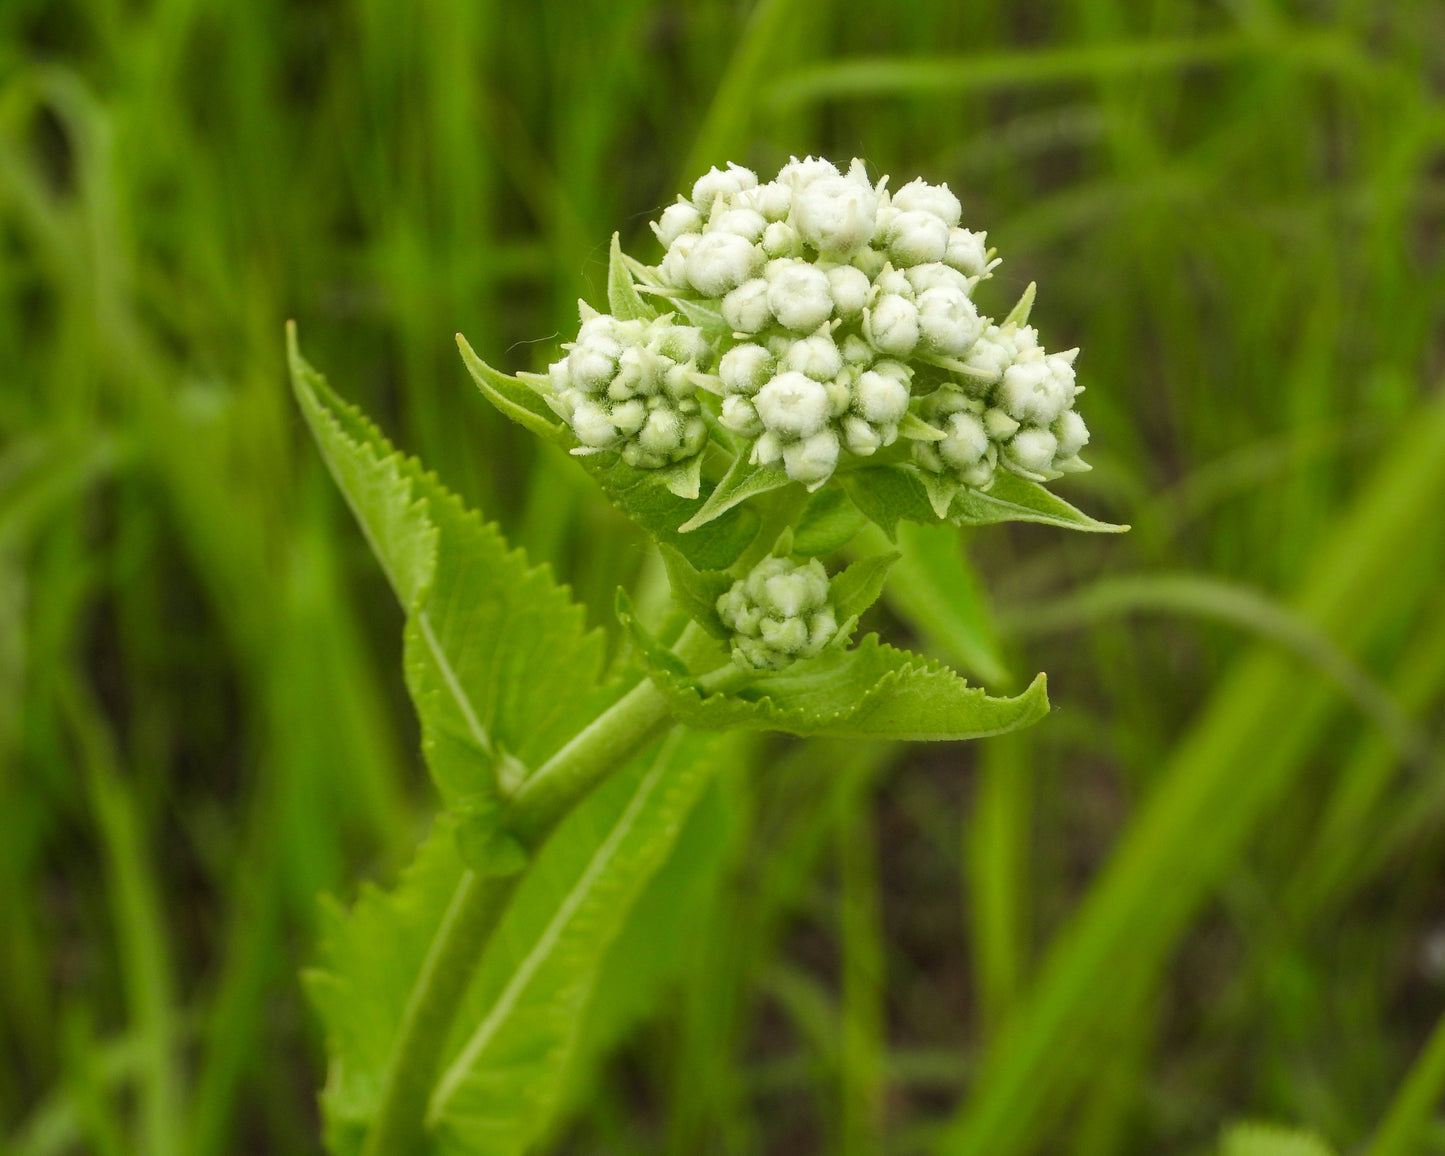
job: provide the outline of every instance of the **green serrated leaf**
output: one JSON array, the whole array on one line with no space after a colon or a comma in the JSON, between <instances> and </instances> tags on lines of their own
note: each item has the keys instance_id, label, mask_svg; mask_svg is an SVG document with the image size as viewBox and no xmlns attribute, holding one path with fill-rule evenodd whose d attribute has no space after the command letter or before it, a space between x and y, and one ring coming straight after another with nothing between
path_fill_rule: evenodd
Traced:
<instances>
[{"instance_id":1,"label":"green serrated leaf","mask_svg":"<svg viewBox=\"0 0 1445 1156\"><path fill-rule=\"evenodd\" d=\"M569 1067L582 1060L584 1014L609 947L628 921L636 896L674 848L680 828L714 774L738 758L737 738L676 732L659 751L634 763L588 798L537 852L469 988L457 1022L467 1026L445 1053L427 1124L437 1152L519 1156L550 1126ZM337 1156L354 1156L378 1107L383 1079L414 987L467 872L456 819L443 815L398 885L388 893L367 885L349 914L332 902L324 909L320 967L306 974L307 989L325 1024L331 1061L323 1099L327 1145Z\"/></svg>"},{"instance_id":2,"label":"green serrated leaf","mask_svg":"<svg viewBox=\"0 0 1445 1156\"><path fill-rule=\"evenodd\" d=\"M990 490L985 492L966 487L960 489L953 505L953 520L959 525L977 525L1016 521L1028 521L1088 532L1117 533L1127 531L1129 526L1106 523L1088 516L1041 485L1000 469Z\"/></svg>"},{"instance_id":3,"label":"green serrated leaf","mask_svg":"<svg viewBox=\"0 0 1445 1156\"><path fill-rule=\"evenodd\" d=\"M408 613L405 635L406 678L421 722L427 762L443 795L449 799L497 794L500 767L538 766L566 740L592 720L617 692L601 683L605 652L604 635L586 628L585 613L542 567L531 568L522 552L510 550L497 529L469 510L414 460L400 455L359 410L341 401L298 353L292 340L293 386L331 471L366 532ZM425 514L413 527L407 511ZM422 544L433 543L430 563Z\"/></svg>"},{"instance_id":4,"label":"green serrated leaf","mask_svg":"<svg viewBox=\"0 0 1445 1156\"><path fill-rule=\"evenodd\" d=\"M650 663L652 679L664 695L675 718L695 728L781 731L797 735L930 741L966 739L1001 733L1032 724L1048 712L1045 678L1041 673L1027 690L1015 698L992 698L937 662L886 646L871 634L852 650L837 649L752 681L741 691L706 695L697 680Z\"/></svg>"},{"instance_id":5,"label":"green serrated leaf","mask_svg":"<svg viewBox=\"0 0 1445 1156\"><path fill-rule=\"evenodd\" d=\"M678 527L680 533L689 533L713 521L749 498L790 484L790 480L783 470L771 466L751 465L743 457L736 458L728 472L708 496L699 510L686 522Z\"/></svg>"},{"instance_id":6,"label":"green serrated leaf","mask_svg":"<svg viewBox=\"0 0 1445 1156\"><path fill-rule=\"evenodd\" d=\"M909 466L886 465L861 468L840 475L844 488L858 509L885 532L891 541L897 541L897 523L902 520L936 524L940 519L935 514L919 473Z\"/></svg>"},{"instance_id":7,"label":"green serrated leaf","mask_svg":"<svg viewBox=\"0 0 1445 1156\"><path fill-rule=\"evenodd\" d=\"M725 571L698 571L677 549L662 544L660 551L668 572L673 598L684 611L710 634L721 639L730 638L730 632L721 622L716 609L717 602L731 587L733 579Z\"/></svg>"},{"instance_id":8,"label":"green serrated leaf","mask_svg":"<svg viewBox=\"0 0 1445 1156\"><path fill-rule=\"evenodd\" d=\"M456 334L456 340L465 366L483 395L503 414L535 434L555 444L570 447L576 444L569 430L561 423L542 397L530 386L517 378L497 371L481 360L461 334Z\"/></svg>"},{"instance_id":9,"label":"green serrated leaf","mask_svg":"<svg viewBox=\"0 0 1445 1156\"><path fill-rule=\"evenodd\" d=\"M624 320L654 320L658 312L640 296L621 250L619 234L614 232L611 243L608 277L608 294L610 310L613 315Z\"/></svg>"},{"instance_id":10,"label":"green serrated leaf","mask_svg":"<svg viewBox=\"0 0 1445 1156\"><path fill-rule=\"evenodd\" d=\"M305 975L307 991L325 1026L330 1064L322 1100L327 1148L338 1156L359 1151L366 1127L377 1109L382 1081L413 987L465 869L458 847L454 823L443 815L396 886L390 892L365 884L349 913L333 901L323 902L320 935L320 966Z\"/></svg>"},{"instance_id":11,"label":"green serrated leaf","mask_svg":"<svg viewBox=\"0 0 1445 1156\"><path fill-rule=\"evenodd\" d=\"M482 1156L517 1156L532 1148L555 1114L604 958L626 921L641 890L673 848L685 818L714 774L737 758L737 739L675 731L651 759L642 760L603 786L584 807L564 821L517 892L457 1019L469 1028L455 1040L431 1097L427 1122L441 1152Z\"/></svg>"},{"instance_id":12,"label":"green serrated leaf","mask_svg":"<svg viewBox=\"0 0 1445 1156\"><path fill-rule=\"evenodd\" d=\"M820 557L842 549L868 524L868 519L849 498L844 490L829 486L812 495L799 519L794 536L793 549L797 554L813 557Z\"/></svg>"},{"instance_id":13,"label":"green serrated leaf","mask_svg":"<svg viewBox=\"0 0 1445 1156\"><path fill-rule=\"evenodd\" d=\"M416 607L431 584L437 564L438 531L429 517L425 497L417 493L413 477L389 446L379 447L372 438L369 424L355 412L327 404L333 397L321 376L301 357L294 323L287 323L288 359L295 393L323 457L404 608Z\"/></svg>"},{"instance_id":14,"label":"green serrated leaf","mask_svg":"<svg viewBox=\"0 0 1445 1156\"><path fill-rule=\"evenodd\" d=\"M858 560L833 577L829 585L830 597L839 621L859 618L880 596L889 572L902 555L895 552L875 555Z\"/></svg>"}]
</instances>

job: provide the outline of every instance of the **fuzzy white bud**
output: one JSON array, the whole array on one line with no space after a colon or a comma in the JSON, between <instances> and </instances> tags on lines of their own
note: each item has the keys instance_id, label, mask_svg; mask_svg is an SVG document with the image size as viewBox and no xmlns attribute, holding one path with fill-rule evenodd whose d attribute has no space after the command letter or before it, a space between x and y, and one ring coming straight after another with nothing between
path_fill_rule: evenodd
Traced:
<instances>
[{"instance_id":1,"label":"fuzzy white bud","mask_svg":"<svg viewBox=\"0 0 1445 1156\"><path fill-rule=\"evenodd\" d=\"M931 349L949 356L957 356L965 352L981 334L984 325L973 303L959 288L936 286L920 293L916 299L921 339Z\"/></svg>"},{"instance_id":2,"label":"fuzzy white bud","mask_svg":"<svg viewBox=\"0 0 1445 1156\"><path fill-rule=\"evenodd\" d=\"M866 275L860 270L850 265L839 265L828 269L827 276L836 315L845 320L853 320L860 316L868 298L870 283Z\"/></svg>"},{"instance_id":3,"label":"fuzzy white bud","mask_svg":"<svg viewBox=\"0 0 1445 1156\"><path fill-rule=\"evenodd\" d=\"M840 449L838 435L830 427L786 446L783 455L786 471L789 477L810 489L815 489L829 479L836 465Z\"/></svg>"},{"instance_id":4,"label":"fuzzy white bud","mask_svg":"<svg viewBox=\"0 0 1445 1156\"><path fill-rule=\"evenodd\" d=\"M900 213L893 221L889 230L888 252L891 258L897 265L908 266L942 261L948 249L949 227L939 218L930 212L910 211Z\"/></svg>"},{"instance_id":5,"label":"fuzzy white bud","mask_svg":"<svg viewBox=\"0 0 1445 1156\"><path fill-rule=\"evenodd\" d=\"M877 197L872 188L847 177L822 177L799 189L793 199L792 221L802 238L821 253L847 256L867 244L874 234Z\"/></svg>"},{"instance_id":6,"label":"fuzzy white bud","mask_svg":"<svg viewBox=\"0 0 1445 1156\"><path fill-rule=\"evenodd\" d=\"M752 243L734 233L705 233L692 247L685 262L686 279L701 295L708 297L720 297L735 288L754 274L760 263L760 254Z\"/></svg>"},{"instance_id":7,"label":"fuzzy white bud","mask_svg":"<svg viewBox=\"0 0 1445 1156\"><path fill-rule=\"evenodd\" d=\"M833 306L827 274L806 261L777 261L769 264L765 274L768 282L768 304L774 315L785 328L796 331L812 331L832 314Z\"/></svg>"},{"instance_id":8,"label":"fuzzy white bud","mask_svg":"<svg viewBox=\"0 0 1445 1156\"><path fill-rule=\"evenodd\" d=\"M884 294L864 316L864 333L870 343L881 352L898 357L907 357L912 353L919 340L919 322L918 311L914 303L897 294Z\"/></svg>"},{"instance_id":9,"label":"fuzzy white bud","mask_svg":"<svg viewBox=\"0 0 1445 1156\"><path fill-rule=\"evenodd\" d=\"M921 211L929 213L942 220L946 226L956 226L961 218L962 207L958 199L948 188L946 184L932 186L920 178L906 184L892 194L892 206L903 212Z\"/></svg>"},{"instance_id":10,"label":"fuzzy white bud","mask_svg":"<svg viewBox=\"0 0 1445 1156\"><path fill-rule=\"evenodd\" d=\"M743 167L730 163L725 171L714 167L696 181L692 191L692 203L702 213L708 213L717 197L731 197L743 191L755 188L758 183L756 174Z\"/></svg>"},{"instance_id":11,"label":"fuzzy white bud","mask_svg":"<svg viewBox=\"0 0 1445 1156\"><path fill-rule=\"evenodd\" d=\"M975 233L964 228L952 228L949 233L947 247L942 259L948 265L972 277L981 277L988 271L989 265L987 256L986 233L982 232Z\"/></svg>"},{"instance_id":12,"label":"fuzzy white bud","mask_svg":"<svg viewBox=\"0 0 1445 1156\"><path fill-rule=\"evenodd\" d=\"M800 372L818 382L827 382L836 376L843 368L842 355L832 338L825 333L821 333L794 342L782 361L783 368Z\"/></svg>"},{"instance_id":13,"label":"fuzzy white bud","mask_svg":"<svg viewBox=\"0 0 1445 1156\"><path fill-rule=\"evenodd\" d=\"M720 311L727 324L736 332L753 335L768 326L773 319L768 303L768 282L759 276L746 281L725 295L720 305Z\"/></svg>"},{"instance_id":14,"label":"fuzzy white bud","mask_svg":"<svg viewBox=\"0 0 1445 1156\"><path fill-rule=\"evenodd\" d=\"M685 233L695 233L701 231L703 221L702 216L692 204L680 200L663 211L658 221L652 224L652 229L664 248L670 246L675 239Z\"/></svg>"},{"instance_id":15,"label":"fuzzy white bud","mask_svg":"<svg viewBox=\"0 0 1445 1156\"><path fill-rule=\"evenodd\" d=\"M717 215L707 226L707 231L729 233L742 237L751 243L756 243L762 236L767 224L762 214L750 208L733 208Z\"/></svg>"},{"instance_id":16,"label":"fuzzy white bud","mask_svg":"<svg viewBox=\"0 0 1445 1156\"><path fill-rule=\"evenodd\" d=\"M760 345L748 343L736 346L724 354L720 361L718 371L724 387L730 393L749 395L755 394L774 374L775 360L770 351Z\"/></svg>"},{"instance_id":17,"label":"fuzzy white bud","mask_svg":"<svg viewBox=\"0 0 1445 1156\"><path fill-rule=\"evenodd\" d=\"M823 386L800 372L790 371L777 375L755 394L754 403L760 419L770 431L790 438L807 438L821 431L829 418L829 398Z\"/></svg>"}]
</instances>

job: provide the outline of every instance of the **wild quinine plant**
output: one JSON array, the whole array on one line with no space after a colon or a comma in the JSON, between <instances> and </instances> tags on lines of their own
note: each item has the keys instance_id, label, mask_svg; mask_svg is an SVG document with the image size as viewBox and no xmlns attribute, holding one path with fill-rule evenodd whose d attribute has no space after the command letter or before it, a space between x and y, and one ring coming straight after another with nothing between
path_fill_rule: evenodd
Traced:
<instances>
[{"instance_id":1,"label":"wild quinine plant","mask_svg":"<svg viewBox=\"0 0 1445 1156\"><path fill-rule=\"evenodd\" d=\"M1075 351L1047 353L1028 321L1034 287L998 322L980 313L972 294L999 263L947 187L916 180L892 192L856 159L845 173L824 159L792 160L769 182L736 165L710 171L653 224L663 254L649 266L612 245L606 313L582 304L579 332L546 374L506 375L484 364L459 336L464 362L487 399L530 432L573 453L610 501L653 537L670 577L673 613L643 622L620 590L616 607L628 658L608 664L605 640L566 593L329 388L290 342L293 387L322 452L406 611L405 670L443 807L432 834L395 890L366 889L350 912L329 907L322 964L308 979L328 1032L331 1071L323 1097L328 1144L336 1153L520 1153L544 1135L582 1058L604 1042L587 1012L602 964L638 893L672 851L682 824L718 766L738 757L737 732L765 731L875 739L958 740L1018 729L1047 713L1043 675L1018 697L992 698L940 664L867 635L855 641L860 617L879 596L897 553L859 554L869 522L895 541L899 520L960 526L1023 520L1088 531L1113 530L1057 498L1042 484L1079 469L1088 431L1076 410Z\"/></svg>"}]
</instances>

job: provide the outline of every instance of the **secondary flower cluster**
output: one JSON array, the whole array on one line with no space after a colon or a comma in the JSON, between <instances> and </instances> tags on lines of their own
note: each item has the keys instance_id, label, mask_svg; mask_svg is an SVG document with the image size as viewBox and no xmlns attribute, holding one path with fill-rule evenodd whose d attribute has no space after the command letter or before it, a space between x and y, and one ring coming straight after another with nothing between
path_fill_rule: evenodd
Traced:
<instances>
[{"instance_id":1,"label":"secondary flower cluster","mask_svg":"<svg viewBox=\"0 0 1445 1156\"><path fill-rule=\"evenodd\" d=\"M714 350L702 330L673 323L671 316L647 323L594 313L584 319L576 341L565 346L568 356L550 367L554 406L587 451L618 450L629 465L641 468L660 468L698 454L706 444L707 430L701 414L694 372L709 367Z\"/></svg>"},{"instance_id":2,"label":"secondary flower cluster","mask_svg":"<svg viewBox=\"0 0 1445 1156\"><path fill-rule=\"evenodd\" d=\"M1048 354L1022 321L998 324L978 313L972 290L996 265L984 234L961 226L961 203L947 187L916 180L890 192L886 178L871 183L860 160L841 173L830 161L794 158L767 183L736 164L708 172L652 225L666 252L656 266L631 265L642 291L677 311L651 323L589 315L567 357L551 369L553 403L587 451L618 450L635 467L656 468L689 460L706 446L708 420L743 440L752 464L781 467L789 478L815 490L849 457L866 458L906 438L915 467L984 489L1000 467L1040 482L1086 466L1077 457L1089 434L1073 407L1075 353Z\"/></svg>"},{"instance_id":3,"label":"secondary flower cluster","mask_svg":"<svg viewBox=\"0 0 1445 1156\"><path fill-rule=\"evenodd\" d=\"M718 599L716 608L725 627L732 631L733 660L742 666L755 669L779 669L796 660L817 656L835 637L839 629L834 609L829 600L829 578L821 562L816 558L800 564L781 557L765 557L746 577L735 582L729 591Z\"/></svg>"}]
</instances>

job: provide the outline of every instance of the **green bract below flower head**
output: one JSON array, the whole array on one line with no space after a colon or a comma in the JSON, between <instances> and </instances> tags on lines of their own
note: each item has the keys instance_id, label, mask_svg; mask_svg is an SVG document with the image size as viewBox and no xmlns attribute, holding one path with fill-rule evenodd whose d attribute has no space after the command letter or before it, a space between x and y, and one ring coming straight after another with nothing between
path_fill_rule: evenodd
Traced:
<instances>
[{"instance_id":1,"label":"green bract below flower head","mask_svg":"<svg viewBox=\"0 0 1445 1156\"><path fill-rule=\"evenodd\" d=\"M1026 322L1032 292L1000 323L980 313L972 294L999 263L982 232L963 226L963 206L947 186L915 180L890 191L888 177L872 181L860 159L843 171L825 159L790 160L769 182L737 164L711 170L651 225L664 250L656 264L626 261L636 291L673 311L653 320L619 319L584 310L581 333L551 370L552 406L569 424L583 454L616 449L629 464L645 470L676 466L705 451L709 424L752 465L777 468L812 491L848 468L904 442L888 457L948 483L986 491L1001 468L1037 483L1088 468L1078 456L1089 434L1073 405L1077 393L1072 352L1047 354Z\"/></svg>"}]
</instances>

